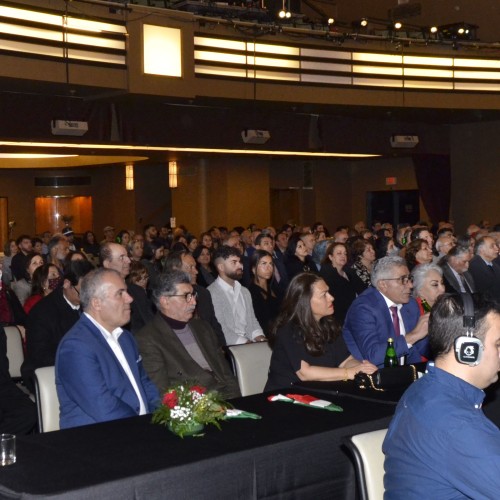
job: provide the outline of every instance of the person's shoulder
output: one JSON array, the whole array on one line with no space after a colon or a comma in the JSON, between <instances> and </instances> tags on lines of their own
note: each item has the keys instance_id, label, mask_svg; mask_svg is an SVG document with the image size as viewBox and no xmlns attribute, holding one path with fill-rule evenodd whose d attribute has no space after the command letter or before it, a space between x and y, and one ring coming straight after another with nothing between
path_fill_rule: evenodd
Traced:
<instances>
[{"instance_id":1,"label":"person's shoulder","mask_svg":"<svg viewBox=\"0 0 500 500\"><path fill-rule=\"evenodd\" d=\"M29 318L31 317L42 316L46 317L46 310L55 307L55 304L60 302L62 298L62 292L60 289L56 289L48 295L39 300L32 308L28 316ZM50 319L56 319L54 318L47 318Z\"/></svg>"},{"instance_id":2,"label":"person's shoulder","mask_svg":"<svg viewBox=\"0 0 500 500\"><path fill-rule=\"evenodd\" d=\"M486 268L486 264L482 258L478 255L476 255L470 260L469 265L469 270L479 269L484 267L485 268Z\"/></svg>"},{"instance_id":3,"label":"person's shoulder","mask_svg":"<svg viewBox=\"0 0 500 500\"><path fill-rule=\"evenodd\" d=\"M384 299L381 294L374 286L370 286L364 290L354 301L352 305L355 306L355 305L359 306L366 305L374 305Z\"/></svg>"},{"instance_id":4,"label":"person's shoulder","mask_svg":"<svg viewBox=\"0 0 500 500\"><path fill-rule=\"evenodd\" d=\"M193 287L198 296L199 297L203 298L207 298L210 297L210 293L207 288L204 287L198 284L194 284Z\"/></svg>"}]
</instances>

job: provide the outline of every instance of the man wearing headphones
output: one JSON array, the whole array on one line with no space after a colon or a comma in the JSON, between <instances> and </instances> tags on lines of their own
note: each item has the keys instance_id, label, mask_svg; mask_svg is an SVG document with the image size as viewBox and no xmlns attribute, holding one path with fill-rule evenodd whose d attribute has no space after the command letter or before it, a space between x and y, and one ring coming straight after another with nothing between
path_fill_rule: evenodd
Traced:
<instances>
[{"instance_id":1,"label":"man wearing headphones","mask_svg":"<svg viewBox=\"0 0 500 500\"><path fill-rule=\"evenodd\" d=\"M431 349L435 356L435 362L428 365L428 373L410 387L400 400L383 445L385 456L385 499L460 498L490 499L500 497L500 429L485 416L481 408L484 397L483 389L497 381L500 368L500 306L489 302L473 300L471 295L442 295L432 309L429 325L429 340Z\"/></svg>"}]
</instances>

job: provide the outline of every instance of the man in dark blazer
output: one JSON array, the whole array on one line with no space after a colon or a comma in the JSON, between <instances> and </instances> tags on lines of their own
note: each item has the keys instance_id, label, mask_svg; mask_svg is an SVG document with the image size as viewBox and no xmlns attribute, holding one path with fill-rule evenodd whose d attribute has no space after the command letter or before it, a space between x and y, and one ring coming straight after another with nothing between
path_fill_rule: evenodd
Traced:
<instances>
[{"instance_id":1,"label":"man in dark blazer","mask_svg":"<svg viewBox=\"0 0 500 500\"><path fill-rule=\"evenodd\" d=\"M494 238L489 236L485 236L476 242L475 251L475 255L470 262L469 271L473 278L477 292L480 292L499 302L500 302L500 265L495 261L499 255L499 248Z\"/></svg>"},{"instance_id":2,"label":"man in dark blazer","mask_svg":"<svg viewBox=\"0 0 500 500\"><path fill-rule=\"evenodd\" d=\"M396 353L399 358L406 357L406 363L422 362L422 357L428 357L429 353L427 336L428 314L421 316L417 302L411 296L412 285L410 273L404 259L397 257L384 257L376 262L372 272L372 286L368 287L362 294L355 299L348 311L343 330L343 336L349 350L353 357L359 360L367 360L379 367L383 367L388 338L393 338Z\"/></svg>"},{"instance_id":3,"label":"man in dark blazer","mask_svg":"<svg viewBox=\"0 0 500 500\"><path fill-rule=\"evenodd\" d=\"M472 256L468 247L457 245L451 249L448 253L439 263L443 270L443 277L446 293L476 293L476 288L474 278L468 270Z\"/></svg>"},{"instance_id":4,"label":"man in dark blazer","mask_svg":"<svg viewBox=\"0 0 500 500\"><path fill-rule=\"evenodd\" d=\"M78 320L80 316L80 291L81 281L85 275L93 269L92 264L85 260L72 261L66 266L62 285L36 304L29 313L26 326L26 357L21 369L22 374L25 384L30 391L34 392L33 376L35 369L54 365L57 348L62 338Z\"/></svg>"},{"instance_id":5,"label":"man in dark blazer","mask_svg":"<svg viewBox=\"0 0 500 500\"><path fill-rule=\"evenodd\" d=\"M6 334L2 326L0 326L0 433L15 434L19 435L23 434L27 434L32 431L36 424L37 418L35 405L28 396L28 395L19 389L11 379L9 371L9 362L7 356Z\"/></svg>"},{"instance_id":6,"label":"man in dark blazer","mask_svg":"<svg viewBox=\"0 0 500 500\"><path fill-rule=\"evenodd\" d=\"M144 371L134 338L130 332L120 327L130 321L130 305L133 299L127 294L125 282L117 271L101 268L89 273L81 282L81 303L84 314L62 340L57 351L55 369L56 385L60 406L60 428L68 428L151 413L160 403L158 391Z\"/></svg>"},{"instance_id":7,"label":"man in dark blazer","mask_svg":"<svg viewBox=\"0 0 500 500\"><path fill-rule=\"evenodd\" d=\"M240 396L237 380L232 374L222 352L219 347L216 336L208 323L201 319L193 318L196 306L196 295L189 274L177 270L162 274L159 284L153 291L153 298L158 309L155 318L135 335L146 371L162 394L171 386L189 381L196 382L210 390L218 390L226 399Z\"/></svg>"}]
</instances>

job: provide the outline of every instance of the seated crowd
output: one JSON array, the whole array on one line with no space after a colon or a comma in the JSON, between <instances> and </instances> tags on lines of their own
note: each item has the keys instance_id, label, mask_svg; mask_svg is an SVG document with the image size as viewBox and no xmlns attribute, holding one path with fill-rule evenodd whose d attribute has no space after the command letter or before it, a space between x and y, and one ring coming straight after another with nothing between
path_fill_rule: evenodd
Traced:
<instances>
[{"instance_id":1,"label":"seated crowd","mask_svg":"<svg viewBox=\"0 0 500 500\"><path fill-rule=\"evenodd\" d=\"M171 385L192 378L228 398L239 396L238 382L230 370L223 348L227 345L269 341L273 351L266 390L277 390L301 381L351 381L359 371L370 374L383 366L388 337L393 337L396 353L402 362L419 362L434 358L428 339L429 312L442 293L479 293L500 302L500 226L486 227L470 226L464 236L457 238L449 222L432 229L423 224L412 227L404 224L394 230L391 224L375 222L370 230L363 222L337 228L333 235L319 222L309 227L236 227L232 230L214 226L196 238L184 227L145 225L142 234L105 226L101 243L90 230L79 239L68 226L61 234L43 233L40 239L22 235L6 244L0 286L0 363L6 354L3 325L25 326L25 360L21 371L26 387L33 392L33 374L37 368L55 365L62 428L147 413L159 405L160 395ZM24 411L24 426L17 432L29 432L35 424L31 402L10 380L7 368L0 371L6 394L11 394L12 404L2 397L0 405L0 431L12 429L12 416Z\"/></svg>"}]
</instances>

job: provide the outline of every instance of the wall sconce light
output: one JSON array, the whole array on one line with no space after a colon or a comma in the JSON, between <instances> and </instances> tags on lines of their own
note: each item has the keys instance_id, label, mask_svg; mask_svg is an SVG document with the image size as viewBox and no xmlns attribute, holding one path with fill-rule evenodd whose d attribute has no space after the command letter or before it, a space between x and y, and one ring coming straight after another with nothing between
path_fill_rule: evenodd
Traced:
<instances>
[{"instance_id":1,"label":"wall sconce light","mask_svg":"<svg viewBox=\"0 0 500 500\"><path fill-rule=\"evenodd\" d=\"M177 188L178 186L178 181L177 177L178 175L178 171L177 162L175 161L170 161L168 162L169 172L169 187L172 188Z\"/></svg>"},{"instance_id":2,"label":"wall sconce light","mask_svg":"<svg viewBox=\"0 0 500 500\"><path fill-rule=\"evenodd\" d=\"M125 188L127 191L134 190L134 165L130 163L125 165Z\"/></svg>"}]
</instances>

